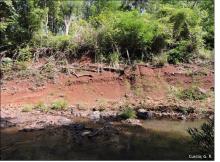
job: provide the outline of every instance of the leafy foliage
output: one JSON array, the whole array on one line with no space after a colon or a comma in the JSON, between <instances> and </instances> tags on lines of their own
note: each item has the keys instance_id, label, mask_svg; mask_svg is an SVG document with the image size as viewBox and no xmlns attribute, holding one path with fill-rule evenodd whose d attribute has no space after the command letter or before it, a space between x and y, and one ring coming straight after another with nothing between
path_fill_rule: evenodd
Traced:
<instances>
[{"instance_id":1,"label":"leafy foliage","mask_svg":"<svg viewBox=\"0 0 220 162\"><path fill-rule=\"evenodd\" d=\"M120 61L132 63L139 61L146 62L159 57L163 53L167 54L167 59L169 63L190 62L199 57L201 51L210 50L214 49L214 4L213 0L200 1L192 0L187 1L149 0L123 0L119 1L109 0L105 1L101 0L67 1L40 0L20 1L6 0L0 2L2 20L0 23L1 41L0 51L8 50L8 56L11 57L16 51L20 53L19 61L27 61L32 58L31 48L52 48L52 54L57 54L57 51L62 52L67 56L77 58L85 54L91 55L95 61L105 61L111 64L116 60L119 61L118 55L114 52L120 53Z\"/></svg>"},{"instance_id":2,"label":"leafy foliage","mask_svg":"<svg viewBox=\"0 0 220 162\"><path fill-rule=\"evenodd\" d=\"M31 112L33 109L33 105L24 105L23 110L22 108L22 112Z\"/></svg>"},{"instance_id":3,"label":"leafy foliage","mask_svg":"<svg viewBox=\"0 0 220 162\"><path fill-rule=\"evenodd\" d=\"M177 95L180 99L185 100L202 100L208 97L208 95L200 90L196 87L190 87L192 88L185 89L180 91Z\"/></svg>"},{"instance_id":4,"label":"leafy foliage","mask_svg":"<svg viewBox=\"0 0 220 162\"><path fill-rule=\"evenodd\" d=\"M42 102L38 102L34 107L34 108L43 112L48 112L49 111L49 107L47 105Z\"/></svg>"},{"instance_id":5,"label":"leafy foliage","mask_svg":"<svg viewBox=\"0 0 220 162\"><path fill-rule=\"evenodd\" d=\"M165 52L164 54L157 56L153 57L152 62L153 65L157 67L159 67L164 66L167 62L167 55Z\"/></svg>"},{"instance_id":6,"label":"leafy foliage","mask_svg":"<svg viewBox=\"0 0 220 162\"><path fill-rule=\"evenodd\" d=\"M125 107L121 115L120 115L123 119L136 118L136 113L134 109L133 111L133 109L129 107Z\"/></svg>"},{"instance_id":7,"label":"leafy foliage","mask_svg":"<svg viewBox=\"0 0 220 162\"><path fill-rule=\"evenodd\" d=\"M129 53L131 60L142 59L143 54L146 59L150 58L149 52L154 52L151 47L152 44L156 37L161 36L163 31L159 22L155 21L151 21L151 17L148 15L143 16L139 13L135 11L129 12L123 12L119 11L114 13L108 12L102 12L99 16L94 18L93 24L95 24L102 29L98 32L98 44L103 54L104 53L111 53L115 51L119 50L123 57L127 58L127 53Z\"/></svg>"},{"instance_id":8,"label":"leafy foliage","mask_svg":"<svg viewBox=\"0 0 220 162\"><path fill-rule=\"evenodd\" d=\"M214 153L214 118L208 121L208 123L205 123L202 125L200 130L196 128L190 128L189 127L188 132L191 136L194 144L196 144L196 149L197 149L202 152L200 153L207 154L211 154L213 157Z\"/></svg>"},{"instance_id":9,"label":"leafy foliage","mask_svg":"<svg viewBox=\"0 0 220 162\"><path fill-rule=\"evenodd\" d=\"M17 60L22 62L27 61L28 61L32 58L32 54L28 45L27 47L19 49L19 51L18 55Z\"/></svg>"},{"instance_id":10,"label":"leafy foliage","mask_svg":"<svg viewBox=\"0 0 220 162\"><path fill-rule=\"evenodd\" d=\"M66 100L60 99L55 101L51 104L51 109L58 110L62 110L67 108L68 104L68 102Z\"/></svg>"}]
</instances>

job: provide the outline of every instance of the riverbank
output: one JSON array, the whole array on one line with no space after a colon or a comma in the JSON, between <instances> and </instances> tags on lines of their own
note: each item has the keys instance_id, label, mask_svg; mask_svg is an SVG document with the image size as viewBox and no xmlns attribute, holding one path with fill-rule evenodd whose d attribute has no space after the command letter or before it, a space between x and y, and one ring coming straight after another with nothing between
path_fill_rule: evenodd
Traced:
<instances>
[{"instance_id":1,"label":"riverbank","mask_svg":"<svg viewBox=\"0 0 220 162\"><path fill-rule=\"evenodd\" d=\"M136 115L136 119L126 119L122 118L123 109L118 108L118 110L105 110L99 111L94 108L91 110L80 110L76 107L70 107L65 110L50 110L47 112L43 112L40 110L34 109L29 112L24 112L23 107L17 107L15 108L11 107L5 108L1 108L1 128L5 128L14 126L24 131L28 131L39 130L44 129L48 127L56 127L68 125L73 124L80 121L88 121L100 123L119 122L130 125L139 125L141 126L144 120L158 119L177 120L185 120L190 121L188 120L205 119L212 118L215 112L208 110L210 111L202 111L192 108L193 107L188 108L177 106L172 105L168 106L149 107L147 108L142 105L140 105L132 108Z\"/></svg>"},{"instance_id":2,"label":"riverbank","mask_svg":"<svg viewBox=\"0 0 220 162\"><path fill-rule=\"evenodd\" d=\"M98 122L109 122L118 121L126 124L135 125L142 125L142 120L153 119L186 120L191 120L207 118L211 118L214 114L214 73L211 65L192 65L188 64L172 65L166 65L162 67L153 67L146 64L138 64L131 66L120 65L119 69L103 67L101 72L96 68L100 69L97 65L89 63L78 64L74 63L66 66L68 73L62 73L63 66L58 65L52 68L57 73L45 72L42 73L42 69L48 64L45 60L41 60L36 64L29 65L27 69L16 72L6 73L1 80L1 128L12 126L16 126L20 129L28 130L43 129L49 126L56 126L67 125L73 123L77 120L88 120ZM127 108L133 111L134 119L125 119L120 116Z\"/></svg>"}]
</instances>

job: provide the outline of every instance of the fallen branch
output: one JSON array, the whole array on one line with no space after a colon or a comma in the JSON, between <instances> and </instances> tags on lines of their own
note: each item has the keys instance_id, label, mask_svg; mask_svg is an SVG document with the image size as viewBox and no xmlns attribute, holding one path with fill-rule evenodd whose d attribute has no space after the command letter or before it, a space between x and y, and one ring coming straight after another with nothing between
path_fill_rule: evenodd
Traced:
<instances>
[{"instance_id":1,"label":"fallen branch","mask_svg":"<svg viewBox=\"0 0 220 162\"><path fill-rule=\"evenodd\" d=\"M79 75L72 71L71 74L76 76L77 78L86 76L91 77L93 77L93 75L89 74L85 74Z\"/></svg>"}]
</instances>

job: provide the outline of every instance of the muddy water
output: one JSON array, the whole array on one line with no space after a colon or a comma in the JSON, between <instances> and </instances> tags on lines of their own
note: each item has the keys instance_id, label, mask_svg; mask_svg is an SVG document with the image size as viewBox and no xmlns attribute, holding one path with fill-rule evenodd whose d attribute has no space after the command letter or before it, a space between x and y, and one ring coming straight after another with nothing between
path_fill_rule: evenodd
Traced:
<instances>
[{"instance_id":1,"label":"muddy water","mask_svg":"<svg viewBox=\"0 0 220 162\"><path fill-rule=\"evenodd\" d=\"M121 160L131 159L140 160L181 160L188 159L189 154L200 154L192 149L192 145L190 142L190 137L185 130L190 127L198 127L204 122L203 120L193 121L177 121L155 120L148 120L144 122L143 127L126 126L118 124L114 126L118 129L118 133L111 133L99 135L90 138L87 136L77 136L71 132L71 130L64 128L48 129L39 131L25 132L20 132L13 128L1 130L1 159L22 160L29 160L33 159L38 160L116 160L114 159Z\"/></svg>"}]
</instances>

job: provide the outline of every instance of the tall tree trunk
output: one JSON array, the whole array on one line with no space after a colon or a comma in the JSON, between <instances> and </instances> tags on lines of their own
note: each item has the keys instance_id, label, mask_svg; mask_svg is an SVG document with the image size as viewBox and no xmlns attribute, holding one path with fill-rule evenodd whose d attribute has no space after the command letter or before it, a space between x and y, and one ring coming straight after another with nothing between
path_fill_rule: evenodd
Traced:
<instances>
[{"instance_id":1,"label":"tall tree trunk","mask_svg":"<svg viewBox=\"0 0 220 162\"><path fill-rule=\"evenodd\" d=\"M45 25L46 36L48 36L48 13L47 13Z\"/></svg>"},{"instance_id":2,"label":"tall tree trunk","mask_svg":"<svg viewBox=\"0 0 220 162\"><path fill-rule=\"evenodd\" d=\"M68 17L70 16L66 16L64 17L65 31L65 35L68 35L70 26L71 25L72 17L73 16Z\"/></svg>"}]
</instances>

